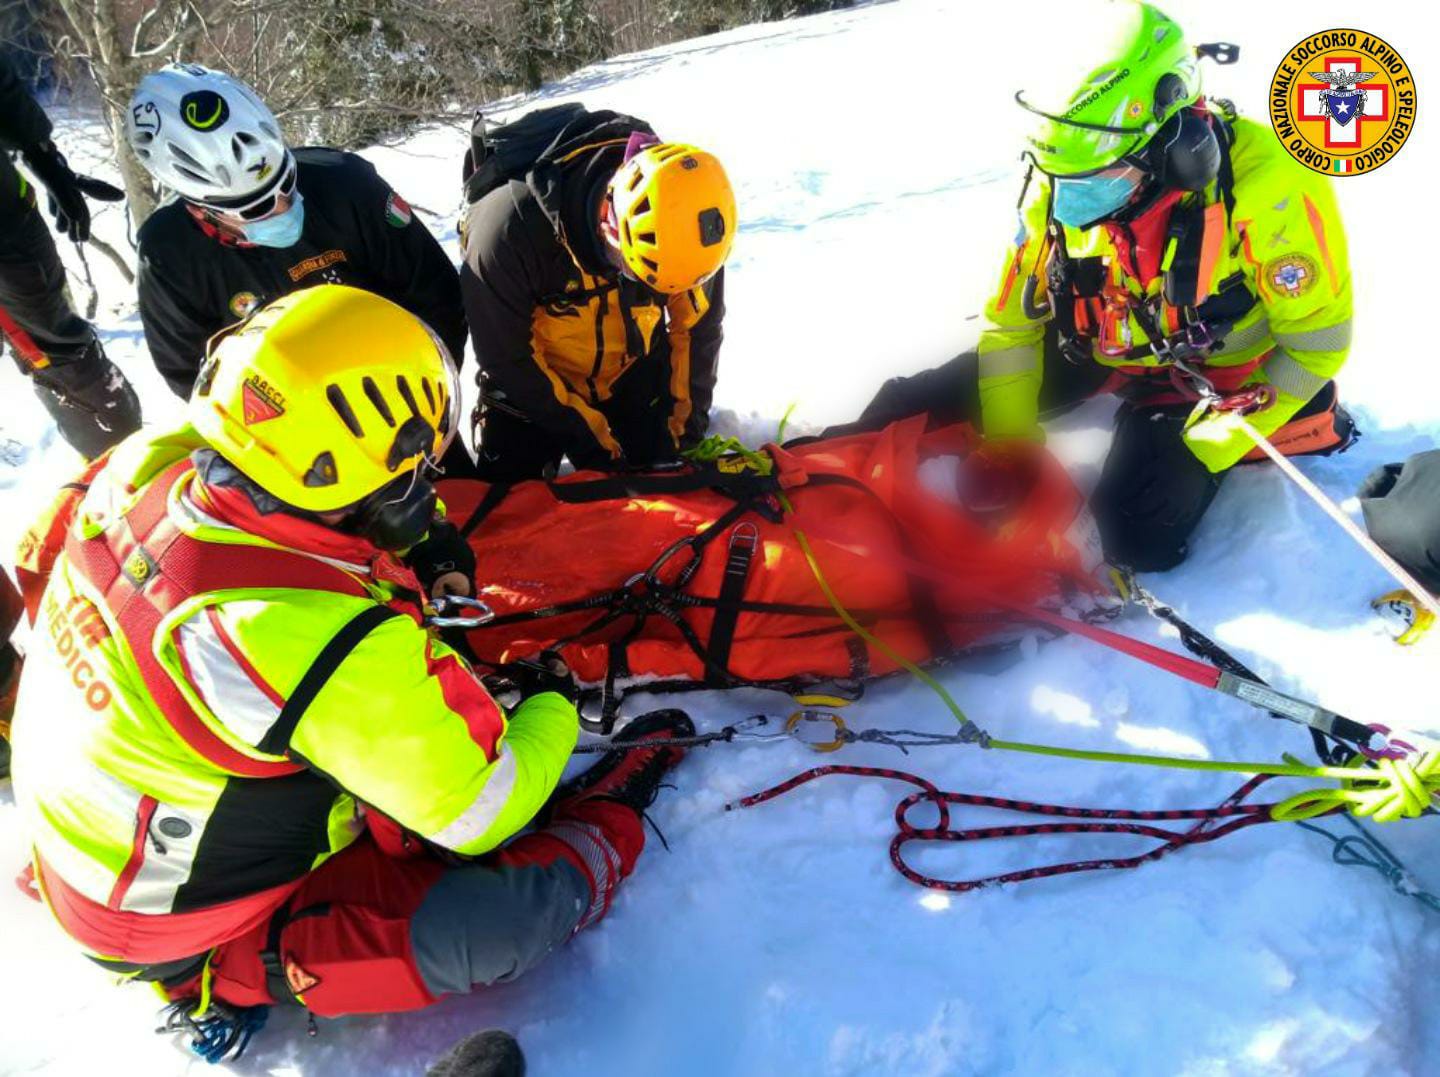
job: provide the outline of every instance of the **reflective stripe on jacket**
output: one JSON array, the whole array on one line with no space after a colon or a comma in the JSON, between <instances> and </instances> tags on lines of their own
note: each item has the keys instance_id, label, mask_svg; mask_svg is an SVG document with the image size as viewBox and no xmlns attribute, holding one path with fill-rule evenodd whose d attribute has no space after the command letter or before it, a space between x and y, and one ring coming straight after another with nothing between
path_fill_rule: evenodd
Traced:
<instances>
[{"instance_id":1,"label":"reflective stripe on jacket","mask_svg":"<svg viewBox=\"0 0 1440 1077\"><path fill-rule=\"evenodd\" d=\"M147 962L199 952L255 921L257 906L274 907L312 869L359 836L366 804L442 847L473 855L494 848L526 824L553 790L577 737L575 708L555 693L531 697L508 720L466 664L416 619L386 608L402 605L406 573L357 540L346 551L310 543L311 531L336 534L296 520L291 546L275 540L291 525L267 518L267 534L237 524L182 463L197 441L186 435L124 443L87 495L45 593L21 691L15 727L15 789L49 888L67 891L55 908L86 908L85 924L61 920L92 951ZM161 477L173 485L164 501L163 525L182 534L180 561L136 542L110 592L101 594L79 548L132 532L149 533L139 517ZM312 582L263 585L247 574L246 564L271 554L311 565ZM319 685L306 678L337 637L361 615L373 622ZM209 572L213 561L234 563L231 585L186 592L191 556ZM163 610L143 644L135 638L128 599ZM174 918L173 931L159 934L136 928L135 915ZM188 712L199 729L184 729L179 714ZM151 949L126 953L142 935ZM337 576L354 582L341 594Z\"/></svg>"},{"instance_id":2,"label":"reflective stripe on jacket","mask_svg":"<svg viewBox=\"0 0 1440 1077\"><path fill-rule=\"evenodd\" d=\"M1342 366L1350 348L1352 307L1348 253L1342 224L1328 179L1307 169L1287 155L1265 126L1242 118L1234 121L1231 151L1234 205L1226 238L1210 276L1216 283L1236 278L1256 300L1207 361L1214 368L1255 366L1244 383L1270 382L1278 392L1277 405L1258 415L1256 425L1268 435L1289 420ZM1022 208L1020 230L1004 261L999 286L985 308L985 327L979 340L980 386L985 431L992 436L1038 437L1038 401L1042 374L1041 349L1047 315L1041 309L1050 298L1045 293L1046 266L1051 254L1045 223L1050 195L1048 181L1038 175ZM1135 295L1146 294L1139 281L1124 279L1111 237L1103 226L1082 230L1065 227L1064 240L1070 258L1103 257L1108 272ZM1154 355L1109 356L1092 347L1094 361L1119 369L1157 365ZM1143 329L1132 316L1127 330L1137 349L1148 341ZM1212 205L1221 197L1214 184L1204 197Z\"/></svg>"}]
</instances>

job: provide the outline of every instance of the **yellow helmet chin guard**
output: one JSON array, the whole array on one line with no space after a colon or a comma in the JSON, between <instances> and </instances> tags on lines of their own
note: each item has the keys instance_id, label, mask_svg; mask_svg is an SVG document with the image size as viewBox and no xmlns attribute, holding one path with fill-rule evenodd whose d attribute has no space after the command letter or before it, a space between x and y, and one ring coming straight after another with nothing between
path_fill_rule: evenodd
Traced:
<instances>
[{"instance_id":1,"label":"yellow helmet chin guard","mask_svg":"<svg viewBox=\"0 0 1440 1077\"><path fill-rule=\"evenodd\" d=\"M662 143L645 148L622 165L607 189L614 211L619 252L631 275L658 292L669 295L682 293L703 284L721 268L730 252L736 228L736 199L728 177L718 158L689 144Z\"/></svg>"},{"instance_id":2,"label":"yellow helmet chin guard","mask_svg":"<svg viewBox=\"0 0 1440 1077\"><path fill-rule=\"evenodd\" d=\"M458 374L445 346L420 319L380 296L348 286L327 284L292 293L264 307L243 324L212 340L189 405L190 422L207 442L258 486L285 503L313 513L347 509L416 466L441 456L458 427Z\"/></svg>"}]
</instances>

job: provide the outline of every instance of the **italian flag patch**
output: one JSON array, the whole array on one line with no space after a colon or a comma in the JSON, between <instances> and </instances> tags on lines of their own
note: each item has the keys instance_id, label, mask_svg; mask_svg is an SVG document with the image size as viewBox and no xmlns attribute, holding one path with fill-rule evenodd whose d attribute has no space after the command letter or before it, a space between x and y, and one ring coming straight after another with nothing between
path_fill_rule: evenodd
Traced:
<instances>
[{"instance_id":1,"label":"italian flag patch","mask_svg":"<svg viewBox=\"0 0 1440 1077\"><path fill-rule=\"evenodd\" d=\"M407 202L397 193L392 192L387 199L386 208L386 222L396 228L406 228L413 219L413 211Z\"/></svg>"},{"instance_id":2,"label":"italian flag patch","mask_svg":"<svg viewBox=\"0 0 1440 1077\"><path fill-rule=\"evenodd\" d=\"M1332 167L1334 172L1340 174L1349 174L1353 169L1353 164L1351 160L1347 158L1334 158Z\"/></svg>"}]
</instances>

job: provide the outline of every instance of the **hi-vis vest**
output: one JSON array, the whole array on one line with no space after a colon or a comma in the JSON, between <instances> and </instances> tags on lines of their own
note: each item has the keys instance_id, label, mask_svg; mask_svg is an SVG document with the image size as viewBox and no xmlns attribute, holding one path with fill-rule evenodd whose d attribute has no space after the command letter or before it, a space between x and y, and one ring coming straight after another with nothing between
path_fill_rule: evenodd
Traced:
<instances>
[{"instance_id":1,"label":"hi-vis vest","mask_svg":"<svg viewBox=\"0 0 1440 1077\"><path fill-rule=\"evenodd\" d=\"M1059 245L1049 237L1049 183L1037 175L1021 209L1020 229L1004 262L998 287L985 309L985 325L979 341L980 389L985 431L994 436L1036 437L1044 335L1053 304L1062 304L1082 346L1071 353L1124 373L1143 375L1166 365L1148 346L1151 328L1166 336L1184 331L1197 308L1212 340L1204 362L1222 392L1265 381L1277 389L1281 402L1263 416L1267 434L1288 420L1335 375L1349 353L1352 309L1348 252L1330 181L1293 161L1265 127L1240 117L1232 123L1230 206L1217 185L1181 204L1196 224L1186 231L1194 249L1177 252L1193 263L1193 292L1182 303L1157 302L1152 327L1124 305L1101 297L1130 297L1138 303L1160 299L1169 274L1162 272L1146 283L1134 277L1105 226L1080 230L1062 225ZM1078 269L1078 296L1049 296L1046 283L1057 245Z\"/></svg>"},{"instance_id":2,"label":"hi-vis vest","mask_svg":"<svg viewBox=\"0 0 1440 1077\"><path fill-rule=\"evenodd\" d=\"M573 707L555 694L528 699L508 722L468 667L422 625L403 588L372 575L367 566L286 548L208 516L187 494L195 472L164 440L149 446L131 439L116 454L150 451L134 483L112 462L80 507L40 603L14 726L15 791L34 843L37 880L63 927L92 953L139 963L190 956L253 927L278 907L309 872L355 840L366 827L362 801L436 844L467 854L492 849L526 824L557 782L577 734Z\"/></svg>"}]
</instances>

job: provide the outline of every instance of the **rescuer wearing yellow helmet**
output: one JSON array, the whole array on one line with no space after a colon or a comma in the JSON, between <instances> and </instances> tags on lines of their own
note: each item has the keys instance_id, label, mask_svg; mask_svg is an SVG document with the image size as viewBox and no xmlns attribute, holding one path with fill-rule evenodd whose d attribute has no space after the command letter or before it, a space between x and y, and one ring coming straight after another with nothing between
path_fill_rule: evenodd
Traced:
<instances>
[{"instance_id":1,"label":"rescuer wearing yellow helmet","mask_svg":"<svg viewBox=\"0 0 1440 1077\"><path fill-rule=\"evenodd\" d=\"M388 300L347 286L325 285L286 295L214 344L200 372L185 429L155 438L140 433L121 444L84 493L69 490L57 507L50 572L22 682L14 725L14 788L34 849L33 871L59 924L96 961L130 978L156 981L176 1004L177 1023L214 1046L242 1044L257 1006L297 1001L321 1016L409 1009L523 972L581 927L599 918L644 844L639 814L680 751L660 746L607 755L576 791L553 800L546 826L510 841L552 796L579 732L571 682L563 666L536 667L507 715L467 663L429 627L426 594L441 586L416 551L459 538L435 513L437 498L424 473L456 431L457 376L445 346L425 324ZM623 735L632 741L694 732L682 714L667 712L634 722Z\"/></svg>"},{"instance_id":2,"label":"rescuer wearing yellow helmet","mask_svg":"<svg viewBox=\"0 0 1440 1077\"><path fill-rule=\"evenodd\" d=\"M495 130L478 127L467 168L462 291L481 372L479 464L483 478L510 482L547 473L566 455L578 466L649 465L672 458L704 437L716 375L723 320L723 269L736 229L736 200L726 172L717 157L692 145L659 141L648 126L631 117L569 105L541 110Z\"/></svg>"}]
</instances>

